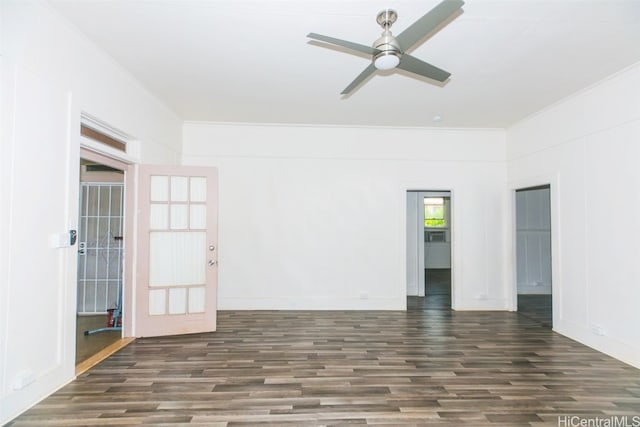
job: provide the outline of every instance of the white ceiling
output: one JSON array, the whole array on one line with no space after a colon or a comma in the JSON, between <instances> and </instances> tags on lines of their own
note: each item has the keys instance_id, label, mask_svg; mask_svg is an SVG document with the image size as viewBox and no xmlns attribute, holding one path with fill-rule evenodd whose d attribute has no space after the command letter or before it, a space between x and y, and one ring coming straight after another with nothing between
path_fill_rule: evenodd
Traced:
<instances>
[{"instance_id":1,"label":"white ceiling","mask_svg":"<svg viewBox=\"0 0 640 427\"><path fill-rule=\"evenodd\" d=\"M396 35L440 2L433 0L49 0L52 5L184 120L195 121L355 125L475 127L503 128L619 70L640 61L640 0L466 0L463 14L413 51L413 55L452 73L451 81L441 87L399 71L375 75L347 98L339 94L369 63L370 58L338 48L323 47L305 37L312 32L369 45L382 33L374 18L381 9L394 8L400 17L391 30Z\"/></svg>"}]
</instances>

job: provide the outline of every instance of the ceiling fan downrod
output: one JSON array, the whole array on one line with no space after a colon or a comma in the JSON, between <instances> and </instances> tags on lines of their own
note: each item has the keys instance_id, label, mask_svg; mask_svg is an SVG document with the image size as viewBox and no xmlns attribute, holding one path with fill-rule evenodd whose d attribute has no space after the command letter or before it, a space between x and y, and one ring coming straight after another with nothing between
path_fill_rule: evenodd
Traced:
<instances>
[{"instance_id":1,"label":"ceiling fan downrod","mask_svg":"<svg viewBox=\"0 0 640 427\"><path fill-rule=\"evenodd\" d=\"M397 20L397 12L391 9L387 9L380 12L377 16L376 20L379 25L381 25L384 30L388 30Z\"/></svg>"}]
</instances>

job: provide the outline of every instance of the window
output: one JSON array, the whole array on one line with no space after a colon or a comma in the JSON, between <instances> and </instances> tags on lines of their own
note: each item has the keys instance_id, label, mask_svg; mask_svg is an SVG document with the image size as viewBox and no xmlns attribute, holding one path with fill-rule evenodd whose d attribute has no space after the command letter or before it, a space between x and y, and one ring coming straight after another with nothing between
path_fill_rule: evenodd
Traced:
<instances>
[{"instance_id":1,"label":"window","mask_svg":"<svg viewBox=\"0 0 640 427\"><path fill-rule=\"evenodd\" d=\"M447 227L446 221L445 202L444 197L424 197L424 227L437 227L442 228Z\"/></svg>"},{"instance_id":2,"label":"window","mask_svg":"<svg viewBox=\"0 0 640 427\"><path fill-rule=\"evenodd\" d=\"M126 143L116 139L103 133L89 127L81 123L81 135L116 149L123 152L126 152Z\"/></svg>"}]
</instances>

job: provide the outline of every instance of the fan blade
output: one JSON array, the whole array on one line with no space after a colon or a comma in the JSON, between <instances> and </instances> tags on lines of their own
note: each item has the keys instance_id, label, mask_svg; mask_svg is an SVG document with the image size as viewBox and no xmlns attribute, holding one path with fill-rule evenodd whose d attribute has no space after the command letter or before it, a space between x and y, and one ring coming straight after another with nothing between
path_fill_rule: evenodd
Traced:
<instances>
[{"instance_id":1,"label":"fan blade","mask_svg":"<svg viewBox=\"0 0 640 427\"><path fill-rule=\"evenodd\" d=\"M348 94L356 87L376 71L375 67L372 63L360 73L341 93L342 96Z\"/></svg>"},{"instance_id":2,"label":"fan blade","mask_svg":"<svg viewBox=\"0 0 640 427\"><path fill-rule=\"evenodd\" d=\"M404 53L409 50L417 43L428 35L431 36L441 29L463 12L461 8L465 2L461 0L445 0L424 15L396 37L396 39Z\"/></svg>"},{"instance_id":3,"label":"fan blade","mask_svg":"<svg viewBox=\"0 0 640 427\"><path fill-rule=\"evenodd\" d=\"M335 38L314 33L308 33L307 37L317 40L323 41L354 50L372 55L375 55L381 51L372 47L339 39Z\"/></svg>"},{"instance_id":4,"label":"fan blade","mask_svg":"<svg viewBox=\"0 0 640 427\"><path fill-rule=\"evenodd\" d=\"M450 76L452 74L423 61L408 54L403 54L397 68L419 75L441 82L446 81Z\"/></svg>"}]
</instances>

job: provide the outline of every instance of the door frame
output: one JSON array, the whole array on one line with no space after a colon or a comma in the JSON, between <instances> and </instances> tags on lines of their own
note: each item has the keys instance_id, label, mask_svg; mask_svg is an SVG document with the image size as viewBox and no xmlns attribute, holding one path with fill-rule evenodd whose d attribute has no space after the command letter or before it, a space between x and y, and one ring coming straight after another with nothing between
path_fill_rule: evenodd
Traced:
<instances>
[{"instance_id":1,"label":"door frame","mask_svg":"<svg viewBox=\"0 0 640 427\"><path fill-rule=\"evenodd\" d=\"M406 222L408 217L407 206L408 192L416 193L419 201L424 197L432 196L439 197L446 193L445 197L449 197L449 218L450 250L451 290L451 307L454 311L456 306L455 279L456 274L455 265L455 239L456 235L454 229L455 217L454 198L454 189L426 190L422 189L430 186L412 186L414 187L405 188L403 193L404 197L403 204L405 208L403 218L404 224L403 241L405 250L407 247L407 230L410 225ZM425 276L424 271L425 267L424 258L424 227L420 228L424 223L424 208L420 209L421 203L417 203L418 217L415 226L415 231L419 237L418 242L422 241L422 244L415 248L418 253L418 259L416 269L418 269L418 296L425 297ZM407 264L408 254L404 252L404 286L405 302L407 295L407 280L408 266Z\"/></svg>"},{"instance_id":2,"label":"door frame","mask_svg":"<svg viewBox=\"0 0 640 427\"><path fill-rule=\"evenodd\" d=\"M453 230L451 217L452 205L451 190L424 190L419 192L418 193L419 200L418 207L418 230L424 223L424 198L431 197L438 197L449 198L448 226L450 249L449 257L452 261L452 241L452 230ZM426 296L427 279L425 271L426 267L425 258L426 260L424 240L424 226L423 226L421 235L423 244L418 247L418 268L421 268L422 273L419 277L419 296ZM452 262L450 261L449 269L453 272ZM451 293L453 296L453 283Z\"/></svg>"},{"instance_id":3,"label":"door frame","mask_svg":"<svg viewBox=\"0 0 640 427\"><path fill-rule=\"evenodd\" d=\"M124 181L123 237L123 281L122 304L122 337L134 337L134 324L133 320L135 301L133 290L135 286L135 257L136 240L135 235L136 207L135 188L137 168L135 164L100 152L84 144L81 140L81 145L78 162L82 159L93 161L124 171ZM82 141L87 139L81 136ZM80 195L78 191L78 199Z\"/></svg>"},{"instance_id":4,"label":"door frame","mask_svg":"<svg viewBox=\"0 0 640 427\"><path fill-rule=\"evenodd\" d=\"M551 278L552 312L552 330L562 321L562 298L561 265L559 261L560 247L559 239L561 226L559 201L560 185L558 175L547 175L509 182L508 189L510 195L511 209L511 246L510 261L507 266L508 274L511 279L511 285L507 288L512 295L508 295L509 311L517 311L517 232L516 191L522 189L549 186L551 235Z\"/></svg>"}]
</instances>

